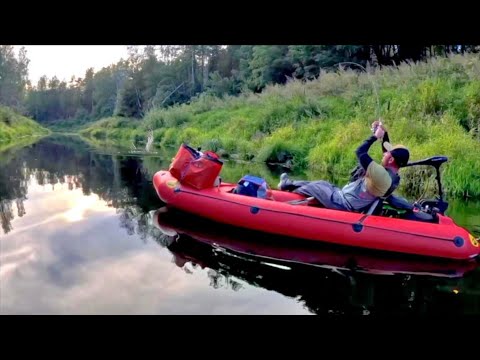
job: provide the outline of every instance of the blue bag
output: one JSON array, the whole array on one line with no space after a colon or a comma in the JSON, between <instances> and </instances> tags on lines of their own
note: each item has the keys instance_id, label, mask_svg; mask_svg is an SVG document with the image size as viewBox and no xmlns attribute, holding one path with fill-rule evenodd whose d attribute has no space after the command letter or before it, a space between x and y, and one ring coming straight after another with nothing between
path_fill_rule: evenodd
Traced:
<instances>
[{"instance_id":1,"label":"blue bag","mask_svg":"<svg viewBox=\"0 0 480 360\"><path fill-rule=\"evenodd\" d=\"M267 194L269 189L269 187L265 179L258 177L250 175L245 175L237 184L236 188L235 193L242 195L250 196L252 197L267 198Z\"/></svg>"}]
</instances>

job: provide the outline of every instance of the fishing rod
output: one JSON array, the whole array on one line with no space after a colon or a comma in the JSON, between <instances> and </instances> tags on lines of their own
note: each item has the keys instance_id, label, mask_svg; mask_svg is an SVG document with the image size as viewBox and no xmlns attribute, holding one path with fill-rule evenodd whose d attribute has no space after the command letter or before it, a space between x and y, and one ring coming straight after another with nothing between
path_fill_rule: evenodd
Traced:
<instances>
[{"instance_id":1,"label":"fishing rod","mask_svg":"<svg viewBox=\"0 0 480 360\"><path fill-rule=\"evenodd\" d=\"M379 119L380 117L380 102L377 87L370 74L365 67L359 64L354 62L347 61L345 62L341 62L336 65L340 65L347 64L355 65L361 68L367 73L367 77L368 77L373 87L377 102L376 115L376 119Z\"/></svg>"}]
</instances>

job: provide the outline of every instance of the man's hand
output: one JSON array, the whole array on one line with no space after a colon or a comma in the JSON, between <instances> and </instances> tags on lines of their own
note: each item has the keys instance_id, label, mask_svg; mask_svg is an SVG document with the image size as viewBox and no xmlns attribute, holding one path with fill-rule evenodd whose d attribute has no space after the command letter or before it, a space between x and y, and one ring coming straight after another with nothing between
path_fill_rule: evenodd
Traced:
<instances>
[{"instance_id":1,"label":"man's hand","mask_svg":"<svg viewBox=\"0 0 480 360\"><path fill-rule=\"evenodd\" d=\"M383 137L385 133L385 131L382 125L379 125L376 131L375 132L374 136L378 139L384 138Z\"/></svg>"},{"instance_id":2,"label":"man's hand","mask_svg":"<svg viewBox=\"0 0 480 360\"><path fill-rule=\"evenodd\" d=\"M371 126L372 133L375 134L376 131L378 127L383 125L382 120L383 119L379 119L379 120L374 121Z\"/></svg>"},{"instance_id":3,"label":"man's hand","mask_svg":"<svg viewBox=\"0 0 480 360\"><path fill-rule=\"evenodd\" d=\"M387 131L382 122L382 119L378 120L377 120L372 123L371 128L373 132L374 136L378 137L376 138L378 139L383 138L384 135L386 131ZM380 129L383 131L378 131Z\"/></svg>"}]
</instances>

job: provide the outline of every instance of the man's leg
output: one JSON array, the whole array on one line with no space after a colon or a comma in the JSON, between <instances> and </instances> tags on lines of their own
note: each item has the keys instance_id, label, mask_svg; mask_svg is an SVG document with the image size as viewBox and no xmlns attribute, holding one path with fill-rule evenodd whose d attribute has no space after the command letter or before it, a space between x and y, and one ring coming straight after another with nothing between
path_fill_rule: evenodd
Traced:
<instances>
[{"instance_id":1,"label":"man's leg","mask_svg":"<svg viewBox=\"0 0 480 360\"><path fill-rule=\"evenodd\" d=\"M293 191L309 197L313 197L321 204L326 208L340 210L349 210L342 204L337 203L332 200L332 196L335 191L340 191L337 187L326 181L321 180L315 181L308 182Z\"/></svg>"},{"instance_id":2,"label":"man's leg","mask_svg":"<svg viewBox=\"0 0 480 360\"><path fill-rule=\"evenodd\" d=\"M282 173L280 177L280 181L278 185L278 189L284 191L293 191L297 189L310 183L312 181L294 180L289 179L287 173Z\"/></svg>"}]
</instances>

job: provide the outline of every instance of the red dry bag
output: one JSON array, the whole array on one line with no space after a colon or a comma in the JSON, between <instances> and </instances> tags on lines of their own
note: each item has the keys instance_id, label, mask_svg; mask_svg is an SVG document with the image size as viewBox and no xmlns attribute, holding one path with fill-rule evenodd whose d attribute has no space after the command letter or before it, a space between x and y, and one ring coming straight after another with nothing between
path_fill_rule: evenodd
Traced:
<instances>
[{"instance_id":1,"label":"red dry bag","mask_svg":"<svg viewBox=\"0 0 480 360\"><path fill-rule=\"evenodd\" d=\"M214 183L221 170L223 163L219 158L217 154L211 151L201 152L194 149L186 144L182 144L171 164L169 170L171 174L183 184L189 185L197 189L202 189L214 186Z\"/></svg>"}]
</instances>

